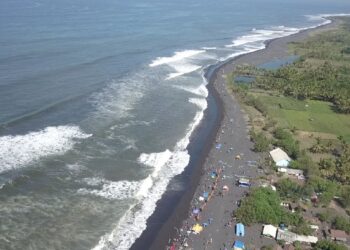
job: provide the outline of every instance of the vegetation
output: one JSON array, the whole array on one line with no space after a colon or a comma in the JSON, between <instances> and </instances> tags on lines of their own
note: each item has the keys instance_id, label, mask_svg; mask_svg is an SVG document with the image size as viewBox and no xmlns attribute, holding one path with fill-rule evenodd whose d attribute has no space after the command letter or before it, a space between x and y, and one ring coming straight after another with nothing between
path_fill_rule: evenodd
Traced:
<instances>
[{"instance_id":1,"label":"vegetation","mask_svg":"<svg viewBox=\"0 0 350 250\"><path fill-rule=\"evenodd\" d=\"M245 224L249 225L255 223L260 223L273 224L277 225L281 223L288 225L292 225L296 228L303 225L305 222L301 216L297 213L290 213L280 205L281 201L278 193L274 191L269 188L256 188L244 199L241 205L237 210L235 214L238 220ZM303 230L308 230L304 226Z\"/></svg>"},{"instance_id":2,"label":"vegetation","mask_svg":"<svg viewBox=\"0 0 350 250\"><path fill-rule=\"evenodd\" d=\"M347 248L346 246L338 244L332 241L325 240L321 240L316 243L313 249L316 250L346 250Z\"/></svg>"},{"instance_id":3,"label":"vegetation","mask_svg":"<svg viewBox=\"0 0 350 250\"><path fill-rule=\"evenodd\" d=\"M270 142L262 132L256 133L252 130L250 133L251 138L254 143L254 148L252 149L256 152L264 152L268 150L269 148Z\"/></svg>"},{"instance_id":4,"label":"vegetation","mask_svg":"<svg viewBox=\"0 0 350 250\"><path fill-rule=\"evenodd\" d=\"M336 229L346 231L348 233L350 233L350 220L346 218L340 216L336 216L333 221L332 224L332 226Z\"/></svg>"},{"instance_id":5,"label":"vegetation","mask_svg":"<svg viewBox=\"0 0 350 250\"><path fill-rule=\"evenodd\" d=\"M286 153L294 159L297 159L300 153L299 144L293 137L292 134L287 131L286 131L281 128L277 128L274 133L275 138L277 139L274 143L274 145L283 148L286 152Z\"/></svg>"},{"instance_id":6,"label":"vegetation","mask_svg":"<svg viewBox=\"0 0 350 250\"><path fill-rule=\"evenodd\" d=\"M254 223L265 223L277 225L281 223L288 225L290 230L296 233L308 235L313 231L302 216L307 208L312 210L310 214L316 214L320 221L328 224L328 228L340 229L350 233L350 149L350 18L343 18L344 23L341 28L316 35L306 41L294 43L289 47L301 57L295 62L274 71L247 65L239 66L227 77L229 87L240 99L251 118L252 129L250 134L256 152L267 152L272 146L281 148L293 159L289 167L304 170L305 179L284 178L282 174L273 175L277 179L277 193L267 188L255 188L242 202L241 206L236 212L237 219L248 225ZM313 249L347 249L342 245L328 241L319 241ZM271 173L276 169L270 158L264 161L264 173ZM282 200L297 206L293 214L279 204ZM253 80L248 83L237 83L234 79L241 79L245 77ZM341 210L342 217L334 215L333 210L337 211ZM311 206L317 207L316 212ZM332 208L327 208L331 202Z\"/></svg>"}]
</instances>

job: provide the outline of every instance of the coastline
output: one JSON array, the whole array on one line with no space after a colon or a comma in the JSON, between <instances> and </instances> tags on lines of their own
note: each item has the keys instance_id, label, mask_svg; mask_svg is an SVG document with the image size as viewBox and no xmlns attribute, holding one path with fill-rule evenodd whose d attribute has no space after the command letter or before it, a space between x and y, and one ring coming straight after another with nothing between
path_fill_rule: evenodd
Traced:
<instances>
[{"instance_id":1,"label":"coastline","mask_svg":"<svg viewBox=\"0 0 350 250\"><path fill-rule=\"evenodd\" d=\"M258 65L276 59L282 58L288 55L287 44L305 39L310 33L327 30L339 24L333 19L331 23L313 28L302 30L295 34L266 41L264 49L244 54L209 67L204 75L208 81L208 108L201 123L192 137L188 147L191 157L190 164L183 173L173 179L169 185L171 187L173 183L186 181L185 190L179 191L168 190L157 204L156 210L147 222L147 228L135 242L130 249L164 249L166 245L170 245L169 239L175 239L180 238L178 228L184 228L186 224L195 222L190 216L190 208L196 205L195 198L199 196L208 182L208 173L220 166L227 176L231 176L239 174L254 178L260 176L256 168L242 170L242 166L246 160L258 161L259 155L250 150L252 145L248 135L248 122L237 101L227 92L224 75L231 71L238 64L248 63L254 65ZM244 195L245 191L232 185L231 179L230 194L222 198L213 197L221 202L210 201L202 214L206 217L214 218L214 222L223 218L222 225L227 215L228 206L235 208L233 204ZM228 232L234 228L215 228L211 226L199 235L191 235L188 241L190 246L199 250L209 238L213 239L212 248L218 249L229 235ZM246 231L247 237L256 245L271 243L268 239L255 239L258 228L253 228ZM232 159L235 154L242 154L242 161L237 162ZM224 147L218 151L215 147L215 143L221 143ZM230 183L222 179L219 186ZM225 231L218 235L218 230ZM226 151L233 148L228 154ZM203 140L202 135L207 135ZM219 161L225 162L225 164L219 163Z\"/></svg>"}]
</instances>

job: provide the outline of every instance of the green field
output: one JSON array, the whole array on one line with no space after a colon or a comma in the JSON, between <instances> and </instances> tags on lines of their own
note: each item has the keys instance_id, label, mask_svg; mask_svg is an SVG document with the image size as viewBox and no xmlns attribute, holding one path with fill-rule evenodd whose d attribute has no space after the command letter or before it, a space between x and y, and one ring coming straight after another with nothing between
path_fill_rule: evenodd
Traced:
<instances>
[{"instance_id":1,"label":"green field","mask_svg":"<svg viewBox=\"0 0 350 250\"><path fill-rule=\"evenodd\" d=\"M268 111L268 115L275 119L281 127L292 129L294 126L299 130L313 132L318 132L334 134L338 136L342 135L347 141L350 141L350 115L336 113L332 109L332 104L327 102L311 100L303 101L288 97L281 97L258 93L260 94L253 94L262 101L266 106Z\"/></svg>"}]
</instances>

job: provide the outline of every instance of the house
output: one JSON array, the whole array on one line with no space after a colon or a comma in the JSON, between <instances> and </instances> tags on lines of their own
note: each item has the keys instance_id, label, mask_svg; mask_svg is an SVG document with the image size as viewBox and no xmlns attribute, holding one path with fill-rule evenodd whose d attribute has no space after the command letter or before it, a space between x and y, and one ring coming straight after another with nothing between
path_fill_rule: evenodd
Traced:
<instances>
[{"instance_id":1,"label":"house","mask_svg":"<svg viewBox=\"0 0 350 250\"><path fill-rule=\"evenodd\" d=\"M287 153L282 150L283 149L277 148L271 151L270 150L270 154L272 158L276 165L276 166L281 167L288 167L289 163L290 163L291 159L287 154Z\"/></svg>"},{"instance_id":2,"label":"house","mask_svg":"<svg viewBox=\"0 0 350 250\"><path fill-rule=\"evenodd\" d=\"M277 227L276 227L272 225L265 225L263 226L263 230L262 234L265 236L275 238L277 233Z\"/></svg>"},{"instance_id":3,"label":"house","mask_svg":"<svg viewBox=\"0 0 350 250\"><path fill-rule=\"evenodd\" d=\"M341 230L337 230L331 229L330 232L330 238L335 241L341 241L346 242L348 237L347 233L346 232Z\"/></svg>"},{"instance_id":4,"label":"house","mask_svg":"<svg viewBox=\"0 0 350 250\"><path fill-rule=\"evenodd\" d=\"M235 228L236 234L236 236L242 236L242 238L245 234L245 232L244 225L241 223L237 223Z\"/></svg>"}]
</instances>

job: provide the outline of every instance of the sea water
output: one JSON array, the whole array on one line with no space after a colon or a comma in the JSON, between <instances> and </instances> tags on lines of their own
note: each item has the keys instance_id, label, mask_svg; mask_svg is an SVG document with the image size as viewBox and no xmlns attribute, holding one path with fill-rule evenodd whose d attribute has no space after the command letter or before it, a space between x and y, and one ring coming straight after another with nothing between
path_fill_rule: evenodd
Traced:
<instances>
[{"instance_id":1,"label":"sea water","mask_svg":"<svg viewBox=\"0 0 350 250\"><path fill-rule=\"evenodd\" d=\"M169 181L185 169L191 157L187 150L193 132L201 121L206 108L208 92L204 75L206 67L239 55L264 48L264 40L294 34L302 29L327 23L322 14L350 13L350 2L346 0L300 0L288 1L268 0L171 1L149 0L122 1L116 0L95 1L89 0L35 0L31 1L1 0L0 5L0 234L0 249L128 249L146 227L146 223L167 188Z\"/></svg>"}]
</instances>

